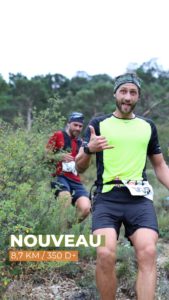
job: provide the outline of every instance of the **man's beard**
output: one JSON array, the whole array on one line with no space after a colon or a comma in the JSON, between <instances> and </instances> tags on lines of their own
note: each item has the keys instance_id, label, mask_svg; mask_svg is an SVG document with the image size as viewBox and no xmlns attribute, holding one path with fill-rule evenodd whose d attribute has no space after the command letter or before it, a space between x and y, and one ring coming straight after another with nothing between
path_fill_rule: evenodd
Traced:
<instances>
[{"instance_id":1,"label":"man's beard","mask_svg":"<svg viewBox=\"0 0 169 300\"><path fill-rule=\"evenodd\" d=\"M70 136L74 137L78 137L80 134L80 132L78 131L69 129L69 132Z\"/></svg>"},{"instance_id":2,"label":"man's beard","mask_svg":"<svg viewBox=\"0 0 169 300\"><path fill-rule=\"evenodd\" d=\"M129 104L125 102L123 102L123 101L119 103L116 99L116 105L118 109L122 114L127 115L131 114L133 111L136 105L136 103Z\"/></svg>"}]
</instances>

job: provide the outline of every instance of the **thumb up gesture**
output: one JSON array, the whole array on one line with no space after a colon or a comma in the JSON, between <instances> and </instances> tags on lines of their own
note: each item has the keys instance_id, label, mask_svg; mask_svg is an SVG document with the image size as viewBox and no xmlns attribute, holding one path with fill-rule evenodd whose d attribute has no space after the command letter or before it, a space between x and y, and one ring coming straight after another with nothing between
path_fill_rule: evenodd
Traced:
<instances>
[{"instance_id":1,"label":"thumb up gesture","mask_svg":"<svg viewBox=\"0 0 169 300\"><path fill-rule=\"evenodd\" d=\"M114 147L113 145L109 145L105 137L101 136L97 136L95 132L95 130L93 126L89 125L91 136L90 135L90 140L88 144L88 146L91 152L96 153L94 152L99 152L103 150L115 148Z\"/></svg>"}]
</instances>

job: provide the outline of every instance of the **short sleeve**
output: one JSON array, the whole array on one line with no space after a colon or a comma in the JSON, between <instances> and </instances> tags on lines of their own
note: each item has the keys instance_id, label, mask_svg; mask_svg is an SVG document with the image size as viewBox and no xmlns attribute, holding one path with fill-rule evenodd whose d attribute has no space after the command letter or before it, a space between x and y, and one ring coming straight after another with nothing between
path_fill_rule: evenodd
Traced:
<instances>
[{"instance_id":1,"label":"short sleeve","mask_svg":"<svg viewBox=\"0 0 169 300\"><path fill-rule=\"evenodd\" d=\"M147 153L148 155L159 154L161 153L161 149L159 143L157 129L155 125L152 121L148 120L149 123L151 127L151 137L149 142L148 147Z\"/></svg>"}]
</instances>

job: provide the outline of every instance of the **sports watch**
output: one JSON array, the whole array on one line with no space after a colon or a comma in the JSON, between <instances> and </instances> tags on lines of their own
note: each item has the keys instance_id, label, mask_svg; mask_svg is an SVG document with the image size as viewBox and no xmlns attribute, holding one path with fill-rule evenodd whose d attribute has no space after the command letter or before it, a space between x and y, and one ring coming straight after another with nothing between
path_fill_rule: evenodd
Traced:
<instances>
[{"instance_id":1,"label":"sports watch","mask_svg":"<svg viewBox=\"0 0 169 300\"><path fill-rule=\"evenodd\" d=\"M84 154L85 153L89 155L94 154L94 152L91 152L88 146L88 143L87 142L83 142L82 146L84 150Z\"/></svg>"}]
</instances>

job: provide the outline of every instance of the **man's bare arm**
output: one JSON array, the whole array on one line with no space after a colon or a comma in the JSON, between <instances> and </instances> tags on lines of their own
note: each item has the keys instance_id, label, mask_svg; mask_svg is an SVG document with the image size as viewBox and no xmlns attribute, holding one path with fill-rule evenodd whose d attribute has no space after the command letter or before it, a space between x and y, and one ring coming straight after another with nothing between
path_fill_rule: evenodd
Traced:
<instances>
[{"instance_id":1,"label":"man's bare arm","mask_svg":"<svg viewBox=\"0 0 169 300\"><path fill-rule=\"evenodd\" d=\"M169 189L169 168L166 163L162 154L154 154L149 157L155 172L158 180L168 189Z\"/></svg>"},{"instance_id":2,"label":"man's bare arm","mask_svg":"<svg viewBox=\"0 0 169 300\"><path fill-rule=\"evenodd\" d=\"M85 170L89 167L91 160L92 155L88 155L85 153L84 152L83 147L81 147L77 156L76 157L75 161L76 163L76 168L78 172L78 173L82 173L86 171Z\"/></svg>"}]
</instances>

